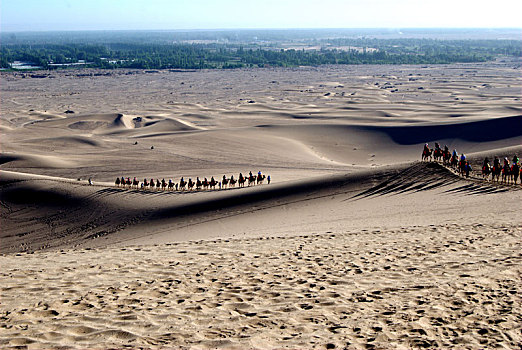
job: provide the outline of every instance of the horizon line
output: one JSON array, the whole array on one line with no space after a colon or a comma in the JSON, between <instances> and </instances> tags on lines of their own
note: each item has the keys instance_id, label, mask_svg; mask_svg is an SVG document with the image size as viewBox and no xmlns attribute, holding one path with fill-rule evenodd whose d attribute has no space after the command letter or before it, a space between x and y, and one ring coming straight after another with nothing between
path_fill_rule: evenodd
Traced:
<instances>
[{"instance_id":1,"label":"horizon line","mask_svg":"<svg viewBox=\"0 0 522 350\"><path fill-rule=\"evenodd\" d=\"M271 31L310 30L410 30L414 29L429 30L437 29L456 30L518 30L522 31L522 27L306 27L284 28L270 27L248 28L238 28L229 27L225 28L190 28L168 29L72 29L28 30L4 30L0 29L0 33L46 33L83 32L170 32L193 32L216 31L248 31L261 30Z\"/></svg>"}]
</instances>

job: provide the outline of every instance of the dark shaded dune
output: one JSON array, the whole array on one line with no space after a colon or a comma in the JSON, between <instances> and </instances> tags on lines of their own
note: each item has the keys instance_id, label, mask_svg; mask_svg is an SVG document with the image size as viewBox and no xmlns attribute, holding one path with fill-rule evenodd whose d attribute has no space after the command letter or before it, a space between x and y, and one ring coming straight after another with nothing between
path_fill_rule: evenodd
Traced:
<instances>
[{"instance_id":1,"label":"dark shaded dune","mask_svg":"<svg viewBox=\"0 0 522 350\"><path fill-rule=\"evenodd\" d=\"M112 127L126 127L126 126L123 119L124 117L124 115L122 114L117 114L117 115L114 119L111 124Z\"/></svg>"},{"instance_id":2,"label":"dark shaded dune","mask_svg":"<svg viewBox=\"0 0 522 350\"><path fill-rule=\"evenodd\" d=\"M27 177L5 176L0 177L2 229L0 238L0 253L66 247L107 245L152 235L166 227L177 229L226 217L231 217L283 205L320 200L329 200L333 195L348 200L356 200L371 196L399 194L436 189L463 181L447 170L436 164L416 163L357 172L350 174L244 189L195 193L176 193L139 191L105 187L86 186L49 179L28 180Z\"/></svg>"},{"instance_id":3,"label":"dark shaded dune","mask_svg":"<svg viewBox=\"0 0 522 350\"><path fill-rule=\"evenodd\" d=\"M0 165L3 164L4 164L19 160L21 158L15 155L5 154L0 154Z\"/></svg>"},{"instance_id":4,"label":"dark shaded dune","mask_svg":"<svg viewBox=\"0 0 522 350\"><path fill-rule=\"evenodd\" d=\"M477 143L497 141L514 138L522 136L522 116L514 116L483 120L459 123L437 124L419 124L392 126L367 125L331 124L293 125L280 125L270 124L258 125L257 128L265 129L270 132L284 132L291 136L294 135L310 136L320 132L331 132L331 137L342 137L340 136L361 132L368 134L374 134L376 138L381 134L385 134L394 142L399 145L413 145L436 141L444 139L454 139Z\"/></svg>"},{"instance_id":5,"label":"dark shaded dune","mask_svg":"<svg viewBox=\"0 0 522 350\"><path fill-rule=\"evenodd\" d=\"M50 249L67 246L73 246L87 242L95 236L101 236L116 232L127 226L133 219L141 217L135 212L129 213L123 208L103 203L71 183L67 185L61 182L37 179L27 180L5 177L3 173L0 183L0 214L2 230L0 230L0 253L27 251L32 251L40 249Z\"/></svg>"},{"instance_id":6,"label":"dark shaded dune","mask_svg":"<svg viewBox=\"0 0 522 350\"><path fill-rule=\"evenodd\" d=\"M124 116L122 113L118 113L114 119L113 123L118 124L123 124L123 120Z\"/></svg>"},{"instance_id":7,"label":"dark shaded dune","mask_svg":"<svg viewBox=\"0 0 522 350\"><path fill-rule=\"evenodd\" d=\"M3 189L0 197L3 202L15 205L21 205L45 207L58 208L72 208L88 203L84 203L84 198L75 197L65 192L59 190L41 189L37 186L33 186L26 184L20 186Z\"/></svg>"},{"instance_id":8,"label":"dark shaded dune","mask_svg":"<svg viewBox=\"0 0 522 350\"><path fill-rule=\"evenodd\" d=\"M2 173L0 180L0 216L2 220L2 229L0 235L0 253L12 252L87 245L104 245L111 242L120 242L126 240L125 229L136 224L152 227L164 224L182 227L188 223L194 224L219 216L235 215L252 211L252 206L275 201L282 203L302 200L305 195L314 193L314 198L326 196L343 191L349 186L359 186L370 178L384 176L390 169L378 175L366 172L345 176L318 179L289 184L262 186L249 189L181 194L164 192L162 193L84 186L48 179L29 179L25 176L11 176L17 173ZM93 242L93 238L101 238L98 242Z\"/></svg>"},{"instance_id":9,"label":"dark shaded dune","mask_svg":"<svg viewBox=\"0 0 522 350\"><path fill-rule=\"evenodd\" d=\"M388 127L372 126L356 127L364 130L385 133L396 143L402 145L412 145L427 142L437 141L443 139L458 139L470 142L489 142L518 137L522 136L522 115L470 122L450 124L399 126Z\"/></svg>"},{"instance_id":10,"label":"dark shaded dune","mask_svg":"<svg viewBox=\"0 0 522 350\"><path fill-rule=\"evenodd\" d=\"M155 211L148 219L153 220L162 220L189 217L202 215L212 221L212 215L219 211L219 217L235 215L276 206L331 198L333 196L343 196L345 201L356 200L374 196L404 194L432 190L461 183L466 186L467 182L438 163L413 163L387 167L375 170L365 170L350 174L319 178L272 186L266 186L250 191L233 191L229 194L192 203L172 206ZM473 190L479 188L489 193L503 192L510 189L492 187L487 184L481 183L474 186Z\"/></svg>"},{"instance_id":11,"label":"dark shaded dune","mask_svg":"<svg viewBox=\"0 0 522 350\"><path fill-rule=\"evenodd\" d=\"M247 191L239 189L224 192L224 195L214 198L209 198L205 200L187 204L169 206L156 211L151 215L150 219L155 220L162 220L214 212L220 210L224 216L223 210L228 209L241 209L246 211L250 211L252 205L277 200L292 199L299 200L304 194L315 193L315 198L329 196L343 188L350 186L359 186L373 176L374 172L361 172L356 174L338 176L302 181L290 184L286 183L281 185L266 187L255 188Z\"/></svg>"}]
</instances>

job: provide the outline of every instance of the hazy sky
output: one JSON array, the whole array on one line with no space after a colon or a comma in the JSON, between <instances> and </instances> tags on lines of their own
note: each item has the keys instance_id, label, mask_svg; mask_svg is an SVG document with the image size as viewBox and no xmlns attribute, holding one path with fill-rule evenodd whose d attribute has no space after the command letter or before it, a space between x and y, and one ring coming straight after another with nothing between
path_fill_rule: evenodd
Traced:
<instances>
[{"instance_id":1,"label":"hazy sky","mask_svg":"<svg viewBox=\"0 0 522 350\"><path fill-rule=\"evenodd\" d=\"M150 0L143 1L127 0L0 0L1 21L0 28L4 31L83 30L197 29L244 28L355 28L460 27L522 27L522 1L518 0L320 0Z\"/></svg>"}]
</instances>

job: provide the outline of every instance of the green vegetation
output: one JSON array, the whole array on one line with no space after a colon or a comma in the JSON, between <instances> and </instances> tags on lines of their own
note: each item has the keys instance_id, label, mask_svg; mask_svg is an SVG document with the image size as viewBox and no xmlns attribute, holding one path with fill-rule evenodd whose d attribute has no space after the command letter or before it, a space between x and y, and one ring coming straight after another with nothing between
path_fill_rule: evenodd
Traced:
<instances>
[{"instance_id":1,"label":"green vegetation","mask_svg":"<svg viewBox=\"0 0 522 350\"><path fill-rule=\"evenodd\" d=\"M256 36L249 37L256 32L234 36L233 33L221 33L194 32L192 40L188 33L151 33L148 42L146 33L114 33L97 37L92 33L76 34L76 37L60 36L56 33L46 36L42 34L18 37L14 34L2 38L0 67L8 69L13 61L30 62L45 69L56 69L80 62L88 67L107 68L174 69L230 68L275 66L284 67L332 64L442 64L460 62L481 62L491 60L501 56L522 57L521 40L488 40L470 39L448 40L408 38L333 38L317 35L311 39L304 38L303 33L283 32L274 31L270 36L271 40L261 40Z\"/></svg>"}]
</instances>

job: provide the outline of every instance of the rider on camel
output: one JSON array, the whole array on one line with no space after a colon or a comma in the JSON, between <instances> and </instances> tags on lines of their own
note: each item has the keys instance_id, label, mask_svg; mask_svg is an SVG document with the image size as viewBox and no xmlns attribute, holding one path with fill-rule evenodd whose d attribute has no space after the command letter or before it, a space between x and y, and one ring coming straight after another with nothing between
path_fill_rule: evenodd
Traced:
<instances>
[{"instance_id":1,"label":"rider on camel","mask_svg":"<svg viewBox=\"0 0 522 350\"><path fill-rule=\"evenodd\" d=\"M520 159L516 156L518 155L514 155L513 160L513 164L518 164L519 160Z\"/></svg>"},{"instance_id":2,"label":"rider on camel","mask_svg":"<svg viewBox=\"0 0 522 350\"><path fill-rule=\"evenodd\" d=\"M489 160L487 156L484 160L482 169L485 170L490 168Z\"/></svg>"},{"instance_id":3,"label":"rider on camel","mask_svg":"<svg viewBox=\"0 0 522 350\"><path fill-rule=\"evenodd\" d=\"M439 143L435 142L435 150L440 150L440 146Z\"/></svg>"},{"instance_id":4,"label":"rider on camel","mask_svg":"<svg viewBox=\"0 0 522 350\"><path fill-rule=\"evenodd\" d=\"M460 168L463 169L465 168L466 158L465 154L463 154L465 153L461 154L459 163L458 163Z\"/></svg>"},{"instance_id":5,"label":"rider on camel","mask_svg":"<svg viewBox=\"0 0 522 350\"><path fill-rule=\"evenodd\" d=\"M465 161L465 176L468 177L469 177L469 174L472 170L472 168L468 161Z\"/></svg>"},{"instance_id":6,"label":"rider on camel","mask_svg":"<svg viewBox=\"0 0 522 350\"><path fill-rule=\"evenodd\" d=\"M426 153L428 153L430 149L429 150L429 146L427 142L424 146L423 152Z\"/></svg>"},{"instance_id":7,"label":"rider on camel","mask_svg":"<svg viewBox=\"0 0 522 350\"><path fill-rule=\"evenodd\" d=\"M496 155L494 158L493 167L496 168L500 168L500 161L498 157Z\"/></svg>"}]
</instances>

